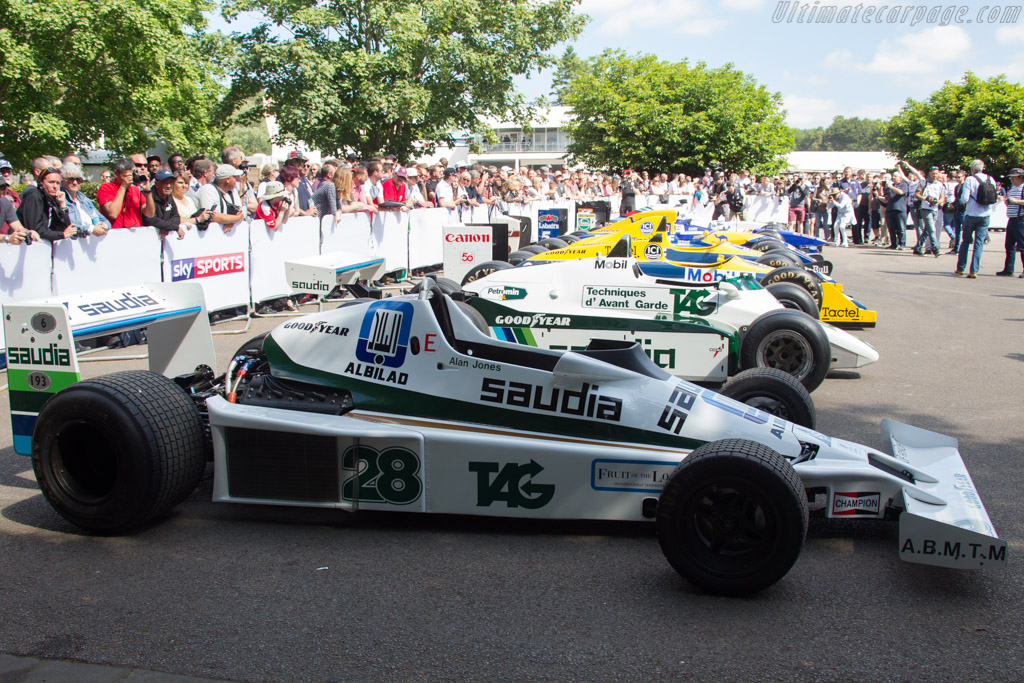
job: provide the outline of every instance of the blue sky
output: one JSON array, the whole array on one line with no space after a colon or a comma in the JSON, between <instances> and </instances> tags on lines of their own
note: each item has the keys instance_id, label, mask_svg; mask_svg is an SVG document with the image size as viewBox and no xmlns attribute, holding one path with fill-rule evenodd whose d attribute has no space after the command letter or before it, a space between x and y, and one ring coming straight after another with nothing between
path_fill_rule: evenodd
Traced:
<instances>
[{"instance_id":1,"label":"blue sky","mask_svg":"<svg viewBox=\"0 0 1024 683\"><path fill-rule=\"evenodd\" d=\"M769 0L584 0L579 9L592 19L573 45L582 58L597 54L609 47L632 53L651 53L666 61L703 61L714 67L730 62L784 99L791 127L827 126L835 115L885 118L898 112L908 97L922 100L948 80L959 81L968 69L986 78L1003 72L1013 82L1024 82L1024 11L1017 11L1016 21L1001 23L1011 5L965 4L904 4L839 0L801 2L799 7L832 6L839 10L846 7L847 23L821 23L773 22L773 15L796 4ZM519 83L523 92L532 97L550 90L550 72ZM978 24L978 13L983 7L998 8L997 23L989 23L987 11ZM885 7L881 23L875 23L880 9ZM922 7L921 18L915 22L917 7ZM934 12L935 23L928 23L929 12ZM875 12L864 21L868 7ZM952 20L941 26L944 14Z\"/></svg>"},{"instance_id":2,"label":"blue sky","mask_svg":"<svg viewBox=\"0 0 1024 683\"><path fill-rule=\"evenodd\" d=\"M827 126L835 115L883 118L896 114L908 98L923 99L948 80L959 81L968 69L985 78L1002 73L1014 82L1024 81L1024 11L1017 5L976 2L958 4L901 4L855 0L813 0L797 3L775 0L583 0L578 10L592 18L573 46L582 58L597 54L608 47L632 53L651 53L666 61L703 61L714 67L730 62L784 99L791 127ZM531 98L550 92L551 71L517 80L520 90ZM211 20L211 29L246 31L254 22L243 18L229 25L218 17ZM803 22L787 21L794 6L806 9ZM823 6L835 8L831 23L819 23Z\"/></svg>"}]
</instances>

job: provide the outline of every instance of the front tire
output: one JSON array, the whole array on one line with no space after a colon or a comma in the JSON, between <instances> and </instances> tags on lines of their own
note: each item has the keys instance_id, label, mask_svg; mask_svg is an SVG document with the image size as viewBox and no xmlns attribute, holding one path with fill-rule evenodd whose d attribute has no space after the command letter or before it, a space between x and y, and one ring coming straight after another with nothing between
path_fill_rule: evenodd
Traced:
<instances>
[{"instance_id":1,"label":"front tire","mask_svg":"<svg viewBox=\"0 0 1024 683\"><path fill-rule=\"evenodd\" d=\"M697 587L710 593L732 596L748 595L773 585L789 571L798 557L806 535L808 516L806 497L799 476L780 454L762 444L740 439L728 439L705 444L695 450L676 468L662 492L657 509L656 524L659 543L668 561L681 576Z\"/></svg>"},{"instance_id":2,"label":"front tire","mask_svg":"<svg viewBox=\"0 0 1024 683\"><path fill-rule=\"evenodd\" d=\"M768 367L782 370L794 376L811 392L818 387L827 375L831 362L831 348L826 335L819 322L802 312L788 309L771 311L760 316L750 325L740 344L740 367L745 369L759 367Z\"/></svg>"},{"instance_id":3,"label":"front tire","mask_svg":"<svg viewBox=\"0 0 1024 683\"><path fill-rule=\"evenodd\" d=\"M796 284L789 282L777 282L766 287L767 291L773 295L782 305L789 309L801 311L815 319L820 319L820 312L817 303L807 290Z\"/></svg>"},{"instance_id":4,"label":"front tire","mask_svg":"<svg viewBox=\"0 0 1024 683\"><path fill-rule=\"evenodd\" d=\"M468 283L473 282L499 270L503 270L513 267L510 263L503 261L488 261L473 267L464 277L461 284L464 286Z\"/></svg>"},{"instance_id":5,"label":"front tire","mask_svg":"<svg viewBox=\"0 0 1024 683\"><path fill-rule=\"evenodd\" d=\"M816 425L816 411L811 396L803 385L794 377L783 371L772 368L753 368L739 373L728 381L720 392L724 396L759 409L806 428L814 429Z\"/></svg>"},{"instance_id":6,"label":"front tire","mask_svg":"<svg viewBox=\"0 0 1024 683\"><path fill-rule=\"evenodd\" d=\"M137 528L166 512L194 491L206 467L204 431L199 413L191 398L170 379L149 371L132 371L113 374L74 384L55 395L42 407L34 431L32 445L33 468L43 494L61 516L89 533L118 534Z\"/></svg>"}]
</instances>

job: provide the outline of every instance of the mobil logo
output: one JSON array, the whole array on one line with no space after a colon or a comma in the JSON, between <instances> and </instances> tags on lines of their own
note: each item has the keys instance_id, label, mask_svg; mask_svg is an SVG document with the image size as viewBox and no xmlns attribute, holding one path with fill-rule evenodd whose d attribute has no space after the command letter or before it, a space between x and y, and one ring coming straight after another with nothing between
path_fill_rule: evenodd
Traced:
<instances>
[{"instance_id":1,"label":"mobil logo","mask_svg":"<svg viewBox=\"0 0 1024 683\"><path fill-rule=\"evenodd\" d=\"M172 281L176 281L220 275L245 272L245 258L242 252L237 253L187 258L172 261Z\"/></svg>"}]
</instances>

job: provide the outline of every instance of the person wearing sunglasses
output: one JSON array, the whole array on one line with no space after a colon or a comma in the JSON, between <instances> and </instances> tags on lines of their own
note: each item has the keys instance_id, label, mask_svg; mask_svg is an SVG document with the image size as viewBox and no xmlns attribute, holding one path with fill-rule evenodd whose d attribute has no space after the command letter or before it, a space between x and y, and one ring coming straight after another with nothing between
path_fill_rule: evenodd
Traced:
<instances>
[{"instance_id":1,"label":"person wearing sunglasses","mask_svg":"<svg viewBox=\"0 0 1024 683\"><path fill-rule=\"evenodd\" d=\"M61 189L61 170L57 168L47 168L38 175L37 186L27 187L22 194L22 202L17 212L17 216L25 229L36 232L41 238L52 242L77 234L77 227L71 224L68 215L67 200Z\"/></svg>"},{"instance_id":2,"label":"person wearing sunglasses","mask_svg":"<svg viewBox=\"0 0 1024 683\"><path fill-rule=\"evenodd\" d=\"M62 170L62 188L66 198L69 219L73 225L96 236L103 236L110 228L110 222L104 217L100 213L93 203L80 189L84 179L81 167L73 163L64 163Z\"/></svg>"},{"instance_id":3,"label":"person wearing sunglasses","mask_svg":"<svg viewBox=\"0 0 1024 683\"><path fill-rule=\"evenodd\" d=\"M113 182L102 184L97 191L96 200L102 214L110 221L112 229L140 227L143 225L143 216L152 217L155 210L148 176L145 172L145 159L141 159L140 163L121 158L115 164Z\"/></svg>"},{"instance_id":4,"label":"person wearing sunglasses","mask_svg":"<svg viewBox=\"0 0 1024 683\"><path fill-rule=\"evenodd\" d=\"M7 198L12 204L15 211L20 205L20 195L9 188L13 183L13 178L14 174L12 166L10 162L4 158L0 158L0 180L1 178L6 186L0 196Z\"/></svg>"}]
</instances>

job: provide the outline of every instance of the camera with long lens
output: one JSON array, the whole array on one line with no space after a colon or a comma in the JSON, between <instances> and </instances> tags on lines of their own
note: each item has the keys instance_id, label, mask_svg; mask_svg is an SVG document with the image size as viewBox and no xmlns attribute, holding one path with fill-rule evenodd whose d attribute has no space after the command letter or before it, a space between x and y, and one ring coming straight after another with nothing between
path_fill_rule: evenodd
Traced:
<instances>
[{"instance_id":1,"label":"camera with long lens","mask_svg":"<svg viewBox=\"0 0 1024 683\"><path fill-rule=\"evenodd\" d=\"M145 183L148 179L148 175L144 173L133 172L132 179L133 184L140 184Z\"/></svg>"},{"instance_id":2,"label":"camera with long lens","mask_svg":"<svg viewBox=\"0 0 1024 683\"><path fill-rule=\"evenodd\" d=\"M91 233L89 230L80 226L76 226L76 231L74 235L72 235L72 239L84 239L88 237Z\"/></svg>"}]
</instances>

